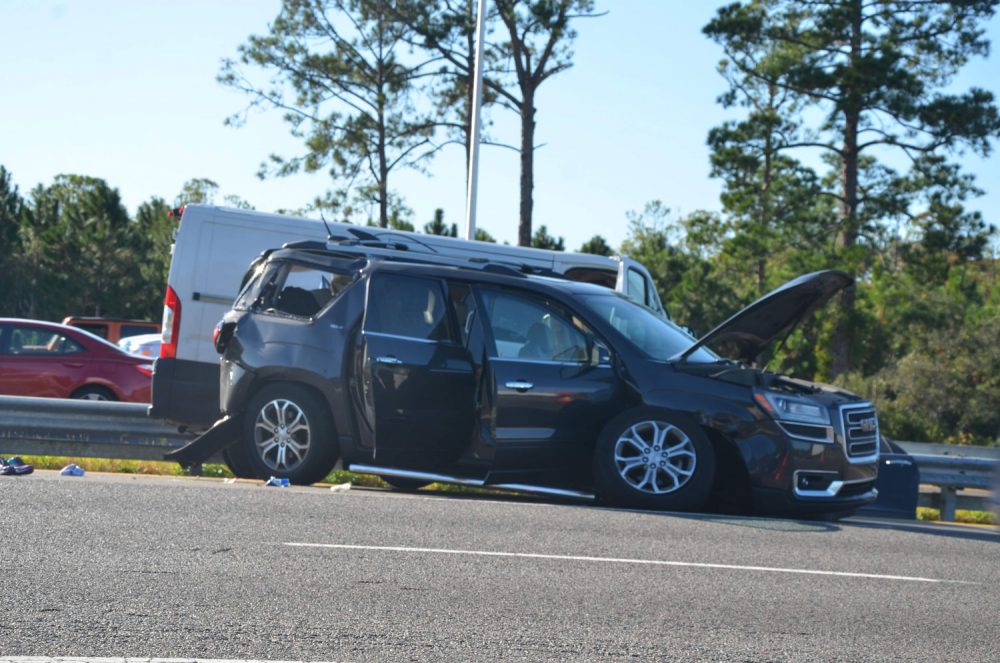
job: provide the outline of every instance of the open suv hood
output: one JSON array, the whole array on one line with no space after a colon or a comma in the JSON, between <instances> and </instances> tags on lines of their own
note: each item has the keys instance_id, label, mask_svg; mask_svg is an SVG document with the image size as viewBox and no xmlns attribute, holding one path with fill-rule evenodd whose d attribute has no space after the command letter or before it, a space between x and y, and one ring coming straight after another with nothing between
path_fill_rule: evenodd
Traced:
<instances>
[{"instance_id":1,"label":"open suv hood","mask_svg":"<svg viewBox=\"0 0 1000 663\"><path fill-rule=\"evenodd\" d=\"M803 318L825 305L831 297L854 283L854 279L846 273L836 270L825 270L797 277L767 294L735 314L700 339L677 357L681 362L698 349L704 346L722 343L734 348L731 358L750 364L772 343L784 339Z\"/></svg>"}]
</instances>

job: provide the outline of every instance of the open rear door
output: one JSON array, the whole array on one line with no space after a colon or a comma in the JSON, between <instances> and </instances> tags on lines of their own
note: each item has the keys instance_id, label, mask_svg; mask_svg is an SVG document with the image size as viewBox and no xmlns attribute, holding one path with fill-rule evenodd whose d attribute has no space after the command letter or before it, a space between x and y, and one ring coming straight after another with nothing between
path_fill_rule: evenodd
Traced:
<instances>
[{"instance_id":1,"label":"open rear door","mask_svg":"<svg viewBox=\"0 0 1000 663\"><path fill-rule=\"evenodd\" d=\"M450 313L442 281L435 279L389 273L375 275L370 284L360 349L364 399L364 416L374 433L375 463L414 469L435 467L456 462L472 443L475 417L475 374L469 351L458 339L454 316Z\"/></svg>"}]
</instances>

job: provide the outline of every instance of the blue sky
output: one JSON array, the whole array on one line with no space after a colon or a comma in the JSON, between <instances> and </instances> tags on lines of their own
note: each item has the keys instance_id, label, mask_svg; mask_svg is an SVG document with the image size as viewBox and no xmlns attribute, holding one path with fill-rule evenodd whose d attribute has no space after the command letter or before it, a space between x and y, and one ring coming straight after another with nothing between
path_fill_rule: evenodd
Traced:
<instances>
[{"instance_id":1,"label":"blue sky","mask_svg":"<svg viewBox=\"0 0 1000 663\"><path fill-rule=\"evenodd\" d=\"M140 3L121 0L2 0L0 8L0 163L9 169L23 192L64 172L102 177L119 189L130 210L155 194L171 200L189 178L206 177L219 182L221 195L236 194L264 211L301 208L332 184L326 174L306 175L260 181L255 176L259 163L271 152L292 156L301 149L276 112L253 114L242 129L223 126L224 118L244 107L247 98L216 83L220 60L232 56L250 33L262 33L278 11L280 0L144 0ZM535 225L544 224L574 249L598 232L617 247L626 234L625 212L641 209L648 200L659 199L682 215L697 209L718 209L719 182L709 178L707 131L727 117L714 100L725 85L714 69L722 53L700 33L717 3L655 0L597 1L608 15L579 23L574 68L544 83L537 98L538 117L535 192ZM436 207L444 207L446 221L462 222L465 207L464 154L456 145L427 164L427 175L413 172L394 175L390 185L403 196L419 226L431 218ZM515 241L518 209L518 157L514 151L484 147L480 168L479 224L501 240ZM1000 226L1000 170L991 158L966 157L964 161L987 194L973 205ZM958 87L981 86L1000 96L1000 68L996 57L968 65L957 82ZM517 118L499 109L492 112L492 135L501 141L517 143ZM988 26L995 50L1000 47L1000 18Z\"/></svg>"}]
</instances>

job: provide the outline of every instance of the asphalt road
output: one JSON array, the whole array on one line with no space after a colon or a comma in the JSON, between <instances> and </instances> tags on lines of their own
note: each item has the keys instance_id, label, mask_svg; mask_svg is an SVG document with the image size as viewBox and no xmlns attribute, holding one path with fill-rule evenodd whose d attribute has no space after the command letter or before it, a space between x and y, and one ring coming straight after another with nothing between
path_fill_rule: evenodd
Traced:
<instances>
[{"instance_id":1,"label":"asphalt road","mask_svg":"<svg viewBox=\"0 0 1000 663\"><path fill-rule=\"evenodd\" d=\"M0 656L108 656L329 661L435 660L942 661L1000 661L1000 536L995 529L853 520L834 524L785 520L632 512L538 501L406 494L356 489L341 494L322 488L266 488L250 483L225 484L221 480L89 475L75 479L41 471L29 477L0 477Z\"/></svg>"}]
</instances>

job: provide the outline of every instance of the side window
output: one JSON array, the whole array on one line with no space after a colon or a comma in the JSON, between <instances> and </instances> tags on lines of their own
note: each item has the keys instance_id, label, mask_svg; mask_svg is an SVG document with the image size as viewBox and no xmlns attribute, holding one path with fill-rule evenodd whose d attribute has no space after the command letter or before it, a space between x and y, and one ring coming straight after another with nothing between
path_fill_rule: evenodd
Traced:
<instances>
[{"instance_id":1,"label":"side window","mask_svg":"<svg viewBox=\"0 0 1000 663\"><path fill-rule=\"evenodd\" d=\"M330 300L332 296L330 285L330 273L306 266L292 264L288 270L284 282L273 303L273 308L281 312L303 317L311 317L320 311Z\"/></svg>"},{"instance_id":2,"label":"side window","mask_svg":"<svg viewBox=\"0 0 1000 663\"><path fill-rule=\"evenodd\" d=\"M582 330L559 312L540 300L505 291L485 290L483 296L488 322L493 334L497 358L537 360L544 361L583 362L588 360L586 336Z\"/></svg>"},{"instance_id":3,"label":"side window","mask_svg":"<svg viewBox=\"0 0 1000 663\"><path fill-rule=\"evenodd\" d=\"M245 277L245 284L234 304L234 308L238 310L248 310L255 305L260 304L271 294L281 270L281 263L270 263L262 262L252 266Z\"/></svg>"},{"instance_id":4,"label":"side window","mask_svg":"<svg viewBox=\"0 0 1000 663\"><path fill-rule=\"evenodd\" d=\"M633 268L629 268L627 275L627 297L636 302L647 307L651 305L651 298L647 290L647 280L640 272Z\"/></svg>"},{"instance_id":5,"label":"side window","mask_svg":"<svg viewBox=\"0 0 1000 663\"><path fill-rule=\"evenodd\" d=\"M365 318L365 331L431 341L453 341L456 337L452 330L447 313L446 302L441 282L433 279L394 274L375 274L372 279Z\"/></svg>"},{"instance_id":6,"label":"side window","mask_svg":"<svg viewBox=\"0 0 1000 663\"><path fill-rule=\"evenodd\" d=\"M15 327L8 329L7 340L4 350L4 354L31 356L60 355L72 354L81 352L85 349L67 336L46 330L26 327Z\"/></svg>"},{"instance_id":7,"label":"side window","mask_svg":"<svg viewBox=\"0 0 1000 663\"><path fill-rule=\"evenodd\" d=\"M255 272L233 306L239 310L245 310L258 305L266 311L301 317L312 317L318 313L356 279L356 273L344 273L291 262L282 261L255 268Z\"/></svg>"}]
</instances>

